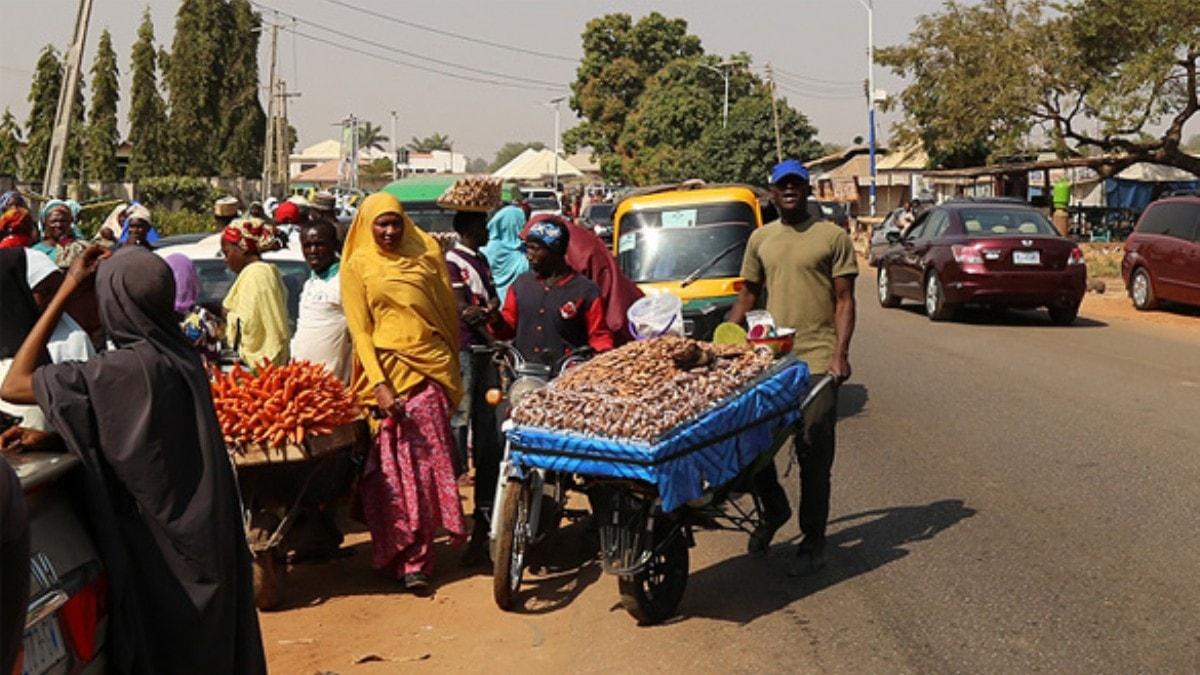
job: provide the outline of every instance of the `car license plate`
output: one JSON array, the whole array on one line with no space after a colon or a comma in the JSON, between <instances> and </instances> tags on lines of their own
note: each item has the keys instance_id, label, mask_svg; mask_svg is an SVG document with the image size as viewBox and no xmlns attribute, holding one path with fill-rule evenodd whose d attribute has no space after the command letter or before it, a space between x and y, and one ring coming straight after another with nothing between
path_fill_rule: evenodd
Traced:
<instances>
[{"instance_id":1,"label":"car license plate","mask_svg":"<svg viewBox=\"0 0 1200 675\"><path fill-rule=\"evenodd\" d=\"M1013 251L1013 263L1017 265L1040 265L1040 251Z\"/></svg>"},{"instance_id":2,"label":"car license plate","mask_svg":"<svg viewBox=\"0 0 1200 675\"><path fill-rule=\"evenodd\" d=\"M25 631L23 640L24 650L23 675L41 675L66 658L67 652L56 616L51 616Z\"/></svg>"}]
</instances>

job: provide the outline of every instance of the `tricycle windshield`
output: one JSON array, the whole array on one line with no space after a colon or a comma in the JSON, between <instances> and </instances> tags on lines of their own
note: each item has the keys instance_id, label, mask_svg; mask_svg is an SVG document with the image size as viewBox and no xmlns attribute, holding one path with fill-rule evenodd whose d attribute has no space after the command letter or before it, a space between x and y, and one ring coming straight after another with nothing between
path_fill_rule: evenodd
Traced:
<instances>
[{"instance_id":1,"label":"tricycle windshield","mask_svg":"<svg viewBox=\"0 0 1200 675\"><path fill-rule=\"evenodd\" d=\"M731 250L701 273L698 278L726 278L739 276L746 241L756 225L754 208L740 201L631 211L622 216L618 244L618 261L622 271L637 283L682 280L704 266L732 246Z\"/></svg>"}]
</instances>

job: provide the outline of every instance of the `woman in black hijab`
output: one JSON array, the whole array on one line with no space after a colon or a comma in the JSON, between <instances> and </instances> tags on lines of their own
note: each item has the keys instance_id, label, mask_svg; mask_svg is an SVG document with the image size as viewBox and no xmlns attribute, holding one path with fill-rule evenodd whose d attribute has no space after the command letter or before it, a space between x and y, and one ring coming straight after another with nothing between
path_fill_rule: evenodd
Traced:
<instances>
[{"instance_id":1,"label":"woman in black hijab","mask_svg":"<svg viewBox=\"0 0 1200 675\"><path fill-rule=\"evenodd\" d=\"M0 390L0 397L18 403L37 402L71 450L83 459L89 486L89 503L95 534L111 582L110 667L122 673L265 673L265 663L253 597L250 556L245 542L236 483L213 407L207 376L199 357L181 334L174 316L174 280L167 264L142 247L127 247L101 263L105 251L92 247L73 263L66 280L18 352ZM38 366L38 358L70 295L94 273L103 326L116 348L87 361Z\"/></svg>"}]
</instances>

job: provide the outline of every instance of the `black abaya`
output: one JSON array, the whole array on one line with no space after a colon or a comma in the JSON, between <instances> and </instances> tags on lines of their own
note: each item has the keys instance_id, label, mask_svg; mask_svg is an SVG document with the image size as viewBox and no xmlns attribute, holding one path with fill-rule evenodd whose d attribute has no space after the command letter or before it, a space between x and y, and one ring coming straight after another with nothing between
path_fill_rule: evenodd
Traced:
<instances>
[{"instance_id":1,"label":"black abaya","mask_svg":"<svg viewBox=\"0 0 1200 675\"><path fill-rule=\"evenodd\" d=\"M90 513L112 589L110 617L110 666L122 673L265 673L265 663L253 597L250 556L244 537L235 478L215 415L205 369L174 321L174 279L167 264L146 249L129 247L101 263L95 282L103 324L116 349L84 362L43 366L34 373L35 396L52 426L83 461L88 476Z\"/></svg>"}]
</instances>

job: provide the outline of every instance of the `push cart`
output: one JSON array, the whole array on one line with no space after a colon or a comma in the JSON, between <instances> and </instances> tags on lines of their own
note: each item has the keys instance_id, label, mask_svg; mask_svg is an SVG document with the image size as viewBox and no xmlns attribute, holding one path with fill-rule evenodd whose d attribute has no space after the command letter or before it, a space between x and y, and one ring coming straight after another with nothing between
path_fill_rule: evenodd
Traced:
<instances>
[{"instance_id":1,"label":"push cart","mask_svg":"<svg viewBox=\"0 0 1200 675\"><path fill-rule=\"evenodd\" d=\"M809 386L807 365L789 356L776 361L764 374L699 417L670 431L650 444L527 427L509 426L501 477L508 477L498 503L494 550L507 556L495 561L496 604L507 610L520 587L528 544L547 528L538 521L538 496L547 476L571 475L587 495L598 530L601 564L605 572L617 575L622 606L643 625L659 623L674 615L687 585L689 548L694 545L693 530L718 528L751 532L762 522L762 506L749 488L753 475L775 459L776 454L797 432L804 410L821 390L833 384L828 376ZM750 504L744 506L736 497L751 493Z\"/></svg>"},{"instance_id":2,"label":"push cart","mask_svg":"<svg viewBox=\"0 0 1200 675\"><path fill-rule=\"evenodd\" d=\"M242 498L245 531L253 559L253 576L256 606L263 610L274 609L280 605L286 580L287 560L286 539L299 514L306 509L316 509L346 497L350 494L369 444L370 434L366 421L360 420L337 428L331 434L307 437L301 445L288 445L277 448L252 447L230 449L230 454L235 466Z\"/></svg>"}]
</instances>

